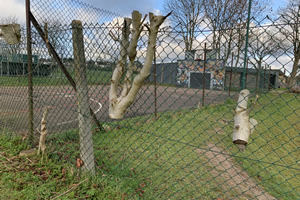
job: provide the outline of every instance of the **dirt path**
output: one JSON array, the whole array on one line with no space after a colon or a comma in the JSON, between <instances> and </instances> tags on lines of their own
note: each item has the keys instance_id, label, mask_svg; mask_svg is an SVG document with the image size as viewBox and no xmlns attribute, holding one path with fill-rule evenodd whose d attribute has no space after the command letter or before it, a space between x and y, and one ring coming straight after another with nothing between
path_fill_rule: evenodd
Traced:
<instances>
[{"instance_id":1,"label":"dirt path","mask_svg":"<svg viewBox=\"0 0 300 200\"><path fill-rule=\"evenodd\" d=\"M196 149L196 152L202 157L206 160L208 160L207 165L213 168L209 169L212 176L212 180L216 181L219 186L224 190L224 196L228 199L257 199L262 200L277 199L271 195L260 187L253 178L250 177L247 172L243 171L239 165L235 163L231 157L225 151L225 150L213 144L208 144L208 149L210 150Z\"/></svg>"}]
</instances>

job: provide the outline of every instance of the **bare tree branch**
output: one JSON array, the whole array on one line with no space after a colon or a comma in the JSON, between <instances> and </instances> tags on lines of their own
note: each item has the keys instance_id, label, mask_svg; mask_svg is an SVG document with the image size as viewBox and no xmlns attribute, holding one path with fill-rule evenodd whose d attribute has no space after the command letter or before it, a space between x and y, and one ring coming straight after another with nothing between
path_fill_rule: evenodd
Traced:
<instances>
[{"instance_id":1,"label":"bare tree branch","mask_svg":"<svg viewBox=\"0 0 300 200\"><path fill-rule=\"evenodd\" d=\"M290 74L290 76L288 80L288 85L289 87L293 87L296 83L296 77L299 71L300 53L300 4L300 0L288 0L288 1L285 7L281 8L278 9L278 14L279 12L281 16L280 20L285 24L284 27L279 27L280 33L284 36L285 40L285 41L290 42L289 43L293 50L292 49L294 56L294 60L292 70Z\"/></svg>"},{"instance_id":2,"label":"bare tree branch","mask_svg":"<svg viewBox=\"0 0 300 200\"><path fill-rule=\"evenodd\" d=\"M197 36L198 36L197 29L200 27L203 15L202 10L203 12L202 1L203 0L166 0L164 4L164 10L167 14L168 13L165 17L171 16L170 17L170 19L173 24L175 28L174 29L178 31L183 39L185 46L186 51L192 50L193 48L193 43Z\"/></svg>"}]
</instances>

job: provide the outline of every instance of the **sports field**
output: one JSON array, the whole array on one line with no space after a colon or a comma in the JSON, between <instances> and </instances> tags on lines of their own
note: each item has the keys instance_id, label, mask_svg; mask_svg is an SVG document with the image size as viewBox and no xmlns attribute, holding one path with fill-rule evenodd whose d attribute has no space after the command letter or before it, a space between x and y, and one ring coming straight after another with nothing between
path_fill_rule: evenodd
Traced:
<instances>
[{"instance_id":1,"label":"sports field","mask_svg":"<svg viewBox=\"0 0 300 200\"><path fill-rule=\"evenodd\" d=\"M39 86L34 88L33 96L34 104L34 122L35 128L39 128L40 123L44 108L49 106L48 123L48 131L56 132L77 127L77 116L78 116L75 91L69 86ZM198 89L194 89L171 87L158 86L156 89L156 110L155 107L155 89L153 85L145 85L139 92L133 105L129 108L125 116L126 118L153 113L157 110L157 112L163 112L169 110L175 110L194 107L201 106L202 96L202 90ZM0 88L0 125L17 131L26 132L28 128L28 102L27 87L20 87L4 86ZM107 122L111 121L108 116L108 99L109 85L89 86L90 106L100 122ZM205 105L222 102L229 97L227 92L220 91L205 90ZM236 95L234 92L232 95Z\"/></svg>"}]
</instances>

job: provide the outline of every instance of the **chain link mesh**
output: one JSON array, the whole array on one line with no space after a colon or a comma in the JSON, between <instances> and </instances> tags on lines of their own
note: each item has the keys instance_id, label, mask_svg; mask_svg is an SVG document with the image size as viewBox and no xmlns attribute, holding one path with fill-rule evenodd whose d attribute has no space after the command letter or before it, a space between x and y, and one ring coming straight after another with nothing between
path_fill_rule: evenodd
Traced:
<instances>
[{"instance_id":1,"label":"chain link mesh","mask_svg":"<svg viewBox=\"0 0 300 200\"><path fill-rule=\"evenodd\" d=\"M232 142L234 116L242 80L245 49L246 25L242 22L221 30L213 30L210 25L203 20L193 45L195 51L185 51L185 44L181 32L170 26L163 26L159 31L154 60L150 75L122 120L111 120L108 114L110 81L120 53L120 43L112 36L119 37L122 33L123 19L120 15L93 7L75 0L63 0L43 1L31 0L31 11L39 23L66 68L77 84L77 91L74 90L34 27L32 31L32 38L34 101L34 128L39 131L44 110L48 106L47 128L50 133L46 138L48 157L70 165L75 165L77 158L82 157L80 149L85 148L94 154L85 157L93 157L96 175L116 180L127 198L164 199L298 199L300 190L299 169L300 120L299 91L299 70L292 76L295 57L291 39L286 33L290 29L290 25L283 16L273 19L267 17L258 21L252 18L250 23L248 57L246 69L246 88L250 90L250 105L254 106L250 116L256 119L258 123L244 152L240 152ZM22 43L17 46L10 46L1 41L0 114L0 126L24 135L27 131L28 118L27 77L26 37L23 29L22 34ZM71 26L72 20L80 20L82 24L84 48L78 52L85 56L85 72L76 72L72 33L76 28ZM88 105L105 131L101 131L95 124L90 114L82 112L78 108L80 96L80 73L86 78L88 89L87 99ZM137 56L133 78L138 74L145 61L148 33L145 29L142 33L137 45ZM89 130L92 142L80 137L78 133L81 119L88 119L92 124ZM214 40L215 33L221 37L217 46ZM36 145L39 136L36 130ZM258 98L254 104L256 94Z\"/></svg>"}]
</instances>

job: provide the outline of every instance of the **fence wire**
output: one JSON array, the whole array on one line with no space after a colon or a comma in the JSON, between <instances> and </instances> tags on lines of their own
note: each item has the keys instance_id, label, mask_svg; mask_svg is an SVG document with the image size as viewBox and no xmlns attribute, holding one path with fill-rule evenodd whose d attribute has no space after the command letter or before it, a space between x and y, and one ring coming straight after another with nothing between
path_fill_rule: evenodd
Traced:
<instances>
[{"instance_id":1,"label":"fence wire","mask_svg":"<svg viewBox=\"0 0 300 200\"><path fill-rule=\"evenodd\" d=\"M46 139L48 158L73 166L78 158L87 157L97 176L118 182L118 186L127 199L143 198L148 199L298 199L300 195L299 154L300 137L299 70L294 64L299 56L295 51L291 37L287 32L291 30L291 22L287 23L283 16L273 19L267 17L258 21L252 17L249 32L248 58L245 75L243 71L246 30L245 22L221 29L213 30L210 24L203 20L191 49L187 52L182 35L177 29L166 25L159 30L151 72L122 120L114 120L109 118L109 91L112 75L120 55L120 43L114 37L121 38L122 33L123 19L120 15L93 7L75 0L63 0L43 1L31 0L31 12L35 17L66 68L76 83L76 92L34 27L32 31L34 123L35 130L40 130L41 121L44 109L48 107L47 128L50 133ZM17 47L7 45L1 40L0 112L0 126L21 134L26 134L28 125L27 70L26 37L23 33L21 44ZM248 108L253 107L249 115L258 122L243 153L232 142L234 118L243 76L245 76L245 86L250 91ZM145 27L137 44L137 56L132 77L136 77L142 68L146 58L148 39L148 32ZM96 126L94 119L89 112L84 112L84 105L91 109L105 131ZM75 30L82 30L82 36L74 37ZM82 26L72 24L72 20L81 20ZM40 134L36 131L36 146ZM83 48L78 47L82 38ZM221 39L216 41L216 34ZM89 124L82 129L82 124ZM76 53L84 57L80 59Z\"/></svg>"}]
</instances>

